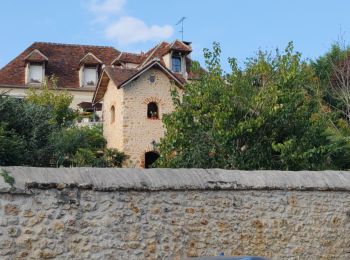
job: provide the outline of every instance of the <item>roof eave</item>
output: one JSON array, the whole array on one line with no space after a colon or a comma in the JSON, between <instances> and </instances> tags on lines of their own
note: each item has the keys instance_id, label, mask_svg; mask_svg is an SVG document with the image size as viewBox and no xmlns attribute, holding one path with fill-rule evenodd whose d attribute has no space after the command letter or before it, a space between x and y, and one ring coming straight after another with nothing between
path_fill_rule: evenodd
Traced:
<instances>
[{"instance_id":1,"label":"roof eave","mask_svg":"<svg viewBox=\"0 0 350 260\"><path fill-rule=\"evenodd\" d=\"M140 71L127 80L117 86L118 89L123 87L127 84L133 81L133 80L141 75L149 69L156 65L158 66L166 73L182 88L184 87L184 83L183 83L168 69L161 64L158 60L154 60L147 65L143 67Z\"/></svg>"},{"instance_id":2,"label":"roof eave","mask_svg":"<svg viewBox=\"0 0 350 260\"><path fill-rule=\"evenodd\" d=\"M92 99L92 102L94 105L102 101L103 99L103 97L97 100L96 99L97 95L100 90L100 86L101 86L104 75L107 75L108 80L112 80L113 81L112 77L110 77L110 76L106 70L104 69L101 74L101 76L99 80L95 91ZM103 95L104 97L104 92ZM108 85L108 82L107 83Z\"/></svg>"}]
</instances>

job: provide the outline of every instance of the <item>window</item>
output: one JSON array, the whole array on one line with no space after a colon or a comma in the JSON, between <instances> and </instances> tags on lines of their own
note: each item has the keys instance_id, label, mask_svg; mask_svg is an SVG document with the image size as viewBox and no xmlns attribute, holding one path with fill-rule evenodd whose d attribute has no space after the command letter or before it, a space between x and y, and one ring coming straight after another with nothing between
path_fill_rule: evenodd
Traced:
<instances>
[{"instance_id":1,"label":"window","mask_svg":"<svg viewBox=\"0 0 350 260\"><path fill-rule=\"evenodd\" d=\"M29 64L29 73L28 82L31 83L42 83L43 81L43 65L39 64Z\"/></svg>"},{"instance_id":2,"label":"window","mask_svg":"<svg viewBox=\"0 0 350 260\"><path fill-rule=\"evenodd\" d=\"M147 117L151 119L158 119L159 117L158 105L154 102L150 102L148 105L147 110Z\"/></svg>"},{"instance_id":3,"label":"window","mask_svg":"<svg viewBox=\"0 0 350 260\"><path fill-rule=\"evenodd\" d=\"M155 79L155 74L154 76L153 74L149 76L149 81L150 83L154 83L156 78Z\"/></svg>"},{"instance_id":4,"label":"window","mask_svg":"<svg viewBox=\"0 0 350 260\"><path fill-rule=\"evenodd\" d=\"M181 57L178 55L173 55L172 58L172 68L173 72L181 72Z\"/></svg>"},{"instance_id":5,"label":"window","mask_svg":"<svg viewBox=\"0 0 350 260\"><path fill-rule=\"evenodd\" d=\"M111 114L110 112L111 117L111 121L110 119L111 123L114 123L115 121L115 108L113 105L111 108Z\"/></svg>"},{"instance_id":6,"label":"window","mask_svg":"<svg viewBox=\"0 0 350 260\"><path fill-rule=\"evenodd\" d=\"M97 72L96 67L84 67L84 77L83 86L87 86L92 87L96 86L97 82Z\"/></svg>"}]
</instances>

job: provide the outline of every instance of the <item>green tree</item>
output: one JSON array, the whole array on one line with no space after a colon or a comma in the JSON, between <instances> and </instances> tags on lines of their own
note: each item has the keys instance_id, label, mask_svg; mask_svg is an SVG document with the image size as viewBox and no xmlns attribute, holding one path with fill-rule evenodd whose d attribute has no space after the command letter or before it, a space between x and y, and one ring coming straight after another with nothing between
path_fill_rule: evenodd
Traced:
<instances>
[{"instance_id":1,"label":"green tree","mask_svg":"<svg viewBox=\"0 0 350 260\"><path fill-rule=\"evenodd\" d=\"M106 142L102 134L102 128L98 126L90 127L87 126L81 127L74 126L69 128L64 128L60 131L58 131L51 136L51 142L53 145L55 164L57 166L75 166L73 165L83 166L83 160L81 160L82 154L89 155L86 157L91 157L91 153L95 154L95 153L99 151L103 152ZM87 158L87 162L89 165L90 160ZM75 159L75 156L79 157L79 159ZM90 153L86 151L92 151ZM77 164L74 162L79 162Z\"/></svg>"},{"instance_id":2,"label":"green tree","mask_svg":"<svg viewBox=\"0 0 350 260\"><path fill-rule=\"evenodd\" d=\"M2 165L19 165L42 166L50 166L51 150L51 146L49 140L51 133L58 129L57 125L50 120L54 115L54 111L49 108L26 102L26 101L0 95L0 107L1 145L0 149L4 155L5 160L0 160Z\"/></svg>"},{"instance_id":3,"label":"green tree","mask_svg":"<svg viewBox=\"0 0 350 260\"><path fill-rule=\"evenodd\" d=\"M58 89L57 84L57 79L54 75L50 77L46 78L44 82L40 88L31 88L27 91L26 96L26 100L30 103L37 104L35 105L50 107L53 111L53 116L52 120L60 126L68 126L72 124L74 120L77 116L77 112L70 108L71 103L73 99L73 96L65 90Z\"/></svg>"},{"instance_id":4,"label":"green tree","mask_svg":"<svg viewBox=\"0 0 350 260\"><path fill-rule=\"evenodd\" d=\"M62 166L71 167L80 167L84 166L97 167L121 167L123 162L127 157L124 153L120 152L116 149L106 149L106 140L104 139L101 126L87 127L89 126L81 127L74 127L62 129L51 136L51 143L53 144L54 156L54 163L56 167Z\"/></svg>"},{"instance_id":5,"label":"green tree","mask_svg":"<svg viewBox=\"0 0 350 260\"><path fill-rule=\"evenodd\" d=\"M349 169L350 167L350 155L349 151L350 143L350 61L349 57L350 51L350 46L337 42L331 46L330 50L310 63L315 72L319 80L321 86L322 94L324 100L334 112L334 122L333 127L328 130L329 139L334 143L334 147L339 151L333 156L340 168Z\"/></svg>"},{"instance_id":6,"label":"green tree","mask_svg":"<svg viewBox=\"0 0 350 260\"><path fill-rule=\"evenodd\" d=\"M164 167L202 167L206 168L247 169L316 170L339 167L333 159L335 154L339 152L330 139L327 131L331 126L330 119L332 115L322 103L317 79L312 68L305 61L301 61L301 54L293 51L293 45L289 44L282 54L277 50L275 54L260 52L254 57L247 60L245 69L239 69L235 59L229 59L232 71L224 76L220 64L220 46L216 42L213 47L213 51L205 50L204 55L206 61L207 73L201 73L200 80L192 82L186 86L185 94L181 97L174 93L175 112L165 116L163 121L166 128L166 134L159 144L160 156L157 166Z\"/></svg>"},{"instance_id":7,"label":"green tree","mask_svg":"<svg viewBox=\"0 0 350 260\"><path fill-rule=\"evenodd\" d=\"M1 126L0 126L0 165L20 165L24 159L24 155L23 151L25 150L25 143L23 139L16 134L16 133L5 130L5 127Z\"/></svg>"}]
</instances>

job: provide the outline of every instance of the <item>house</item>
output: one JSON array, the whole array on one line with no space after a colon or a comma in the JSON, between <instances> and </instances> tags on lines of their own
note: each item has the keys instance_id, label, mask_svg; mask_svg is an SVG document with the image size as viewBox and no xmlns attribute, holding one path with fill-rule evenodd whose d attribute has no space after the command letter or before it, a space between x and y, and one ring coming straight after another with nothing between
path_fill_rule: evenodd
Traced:
<instances>
[{"instance_id":1,"label":"house","mask_svg":"<svg viewBox=\"0 0 350 260\"><path fill-rule=\"evenodd\" d=\"M56 75L58 82L58 90L66 90L73 96L72 107L76 108L80 107L83 110L92 110L91 102L98 80L98 76L102 70L104 65L110 65L114 59L120 55L119 51L112 47L65 44L35 42L0 70L0 93L6 92L10 95L15 96L20 98L24 96L29 87L40 87L46 76Z\"/></svg>"},{"instance_id":2,"label":"house","mask_svg":"<svg viewBox=\"0 0 350 260\"><path fill-rule=\"evenodd\" d=\"M191 60L189 56L192 50L190 44L178 40L171 43L162 42L147 52L140 54L122 53L114 60L110 66L105 66L101 74L100 79L93 97L93 104L103 102L103 121L104 137L106 138L108 147L115 148L126 153L129 157L126 163L126 167L143 167L147 168L159 157L154 145L164 136L164 129L162 119L163 115L172 112L174 108L172 100L171 91L175 89L181 94L183 91L185 83L193 77L190 71L190 64Z\"/></svg>"},{"instance_id":3,"label":"house","mask_svg":"<svg viewBox=\"0 0 350 260\"><path fill-rule=\"evenodd\" d=\"M102 109L104 135L110 148L116 148L130 156L125 166L130 167L148 167L159 157L154 146L164 134L164 128L161 120L163 115L170 112L174 109L171 95L171 90L175 89L182 94L185 83L193 78L190 68L191 61L190 54L192 50L189 42L176 40L172 43L162 42L145 53L133 53L121 52L112 47L35 42L13 60L0 70L0 93L5 91L14 96L23 97L29 87L40 87L46 76L55 75L58 80L58 91L64 89L73 95L72 107L88 111L92 109Z\"/></svg>"}]
</instances>

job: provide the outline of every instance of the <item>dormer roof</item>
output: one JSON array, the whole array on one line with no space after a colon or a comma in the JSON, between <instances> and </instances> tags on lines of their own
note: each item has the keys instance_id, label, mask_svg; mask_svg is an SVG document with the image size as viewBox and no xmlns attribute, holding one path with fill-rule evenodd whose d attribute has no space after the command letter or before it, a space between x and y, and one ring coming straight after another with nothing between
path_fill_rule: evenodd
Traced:
<instances>
[{"instance_id":1,"label":"dormer roof","mask_svg":"<svg viewBox=\"0 0 350 260\"><path fill-rule=\"evenodd\" d=\"M93 54L90 52L88 53L80 60L80 64L91 65L96 65L104 63Z\"/></svg>"},{"instance_id":2,"label":"dormer roof","mask_svg":"<svg viewBox=\"0 0 350 260\"><path fill-rule=\"evenodd\" d=\"M170 50L174 50L182 52L188 53L192 51L191 47L183 42L183 41L176 40L169 46Z\"/></svg>"},{"instance_id":3,"label":"dormer roof","mask_svg":"<svg viewBox=\"0 0 350 260\"><path fill-rule=\"evenodd\" d=\"M41 52L37 49L35 49L29 53L24 59L26 62L44 62L48 61L48 58Z\"/></svg>"}]
</instances>

